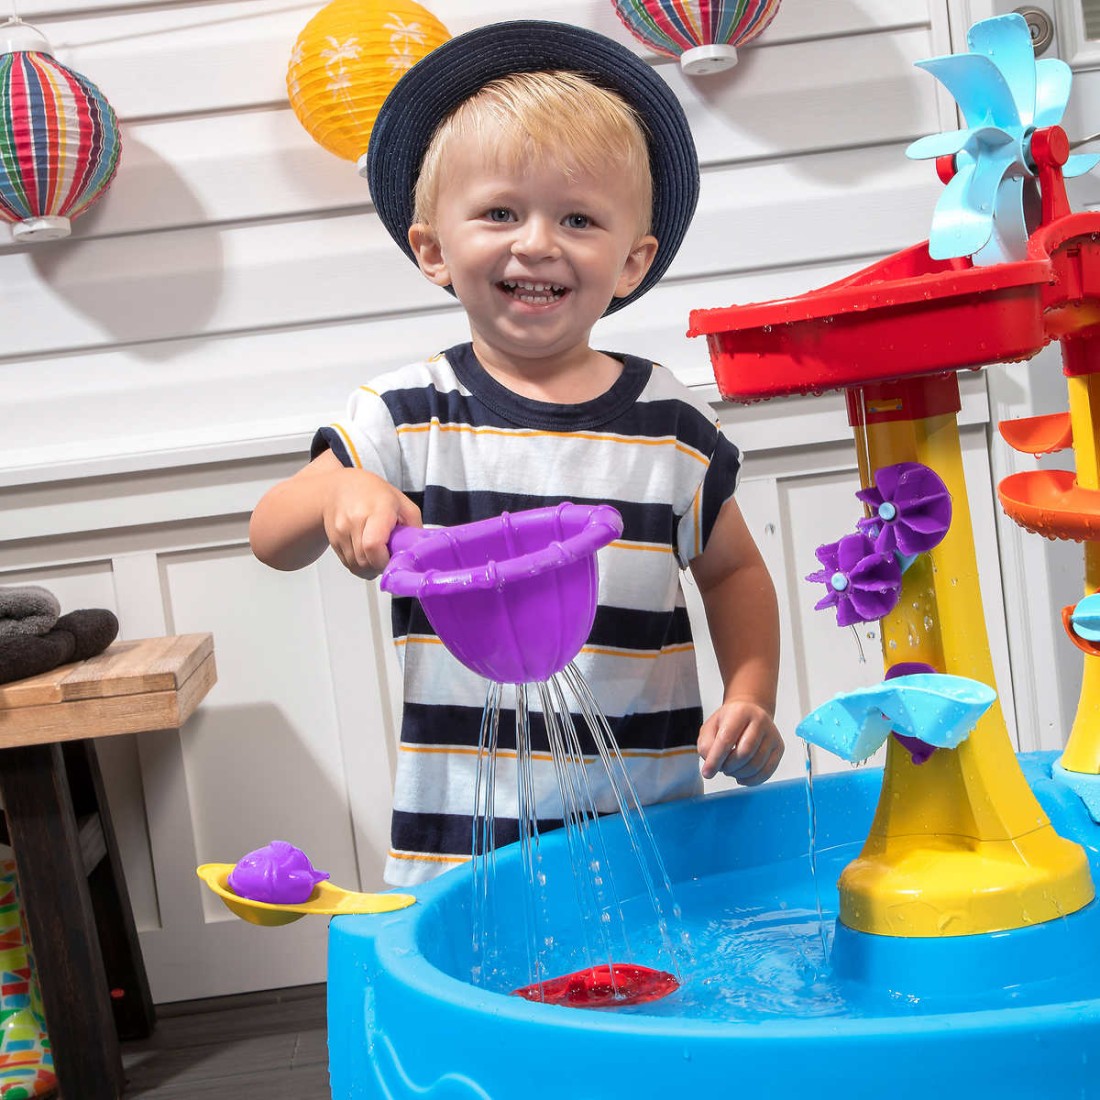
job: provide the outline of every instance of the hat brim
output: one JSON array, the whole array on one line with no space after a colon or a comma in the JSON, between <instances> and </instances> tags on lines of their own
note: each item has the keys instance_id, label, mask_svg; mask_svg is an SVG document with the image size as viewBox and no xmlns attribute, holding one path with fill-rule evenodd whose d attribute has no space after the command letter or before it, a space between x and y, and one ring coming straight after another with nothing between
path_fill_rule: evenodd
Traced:
<instances>
[{"instance_id":1,"label":"hat brim","mask_svg":"<svg viewBox=\"0 0 1100 1100\"><path fill-rule=\"evenodd\" d=\"M649 65L619 43L593 31L563 23L521 20L483 26L451 39L434 49L405 73L383 103L373 128L366 158L366 174L375 208L386 229L410 259L416 259L406 236L413 219L414 191L423 158L440 121L491 81L515 73L559 70L579 73L601 86L616 92L638 113L646 126L653 183L653 234L659 242L655 260L639 286L628 296L613 299L605 313L612 313L643 295L662 277L681 246L698 200L699 176L697 155L687 118L673 92Z\"/></svg>"}]
</instances>

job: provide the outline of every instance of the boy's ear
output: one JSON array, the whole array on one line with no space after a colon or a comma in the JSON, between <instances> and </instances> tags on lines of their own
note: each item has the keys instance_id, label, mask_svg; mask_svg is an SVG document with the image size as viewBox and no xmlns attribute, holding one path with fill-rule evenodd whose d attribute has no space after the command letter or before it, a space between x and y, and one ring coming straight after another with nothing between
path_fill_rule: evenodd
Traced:
<instances>
[{"instance_id":1,"label":"boy's ear","mask_svg":"<svg viewBox=\"0 0 1100 1100\"><path fill-rule=\"evenodd\" d=\"M657 253L658 245L657 239L651 235L646 235L637 241L628 255L614 293L614 297L624 297L634 291L647 274Z\"/></svg>"},{"instance_id":2,"label":"boy's ear","mask_svg":"<svg viewBox=\"0 0 1100 1100\"><path fill-rule=\"evenodd\" d=\"M415 223L408 230L408 240L420 269L430 281L439 286L450 286L451 280L448 267L444 259L439 239L431 227L424 223Z\"/></svg>"}]
</instances>

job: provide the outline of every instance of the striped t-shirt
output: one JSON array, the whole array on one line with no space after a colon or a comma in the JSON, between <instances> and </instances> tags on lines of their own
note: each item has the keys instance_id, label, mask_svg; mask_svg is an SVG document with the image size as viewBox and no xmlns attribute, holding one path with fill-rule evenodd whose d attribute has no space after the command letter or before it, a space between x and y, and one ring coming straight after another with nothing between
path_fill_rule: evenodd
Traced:
<instances>
[{"instance_id":1,"label":"striped t-shirt","mask_svg":"<svg viewBox=\"0 0 1100 1100\"><path fill-rule=\"evenodd\" d=\"M643 805L691 795L702 790L696 743L702 716L691 630L680 581L681 570L703 550L720 508L734 491L740 466L739 450L721 434L712 410L659 365L621 354L622 373L608 391L591 401L567 406L524 399L492 379L467 344L384 376L352 394L345 419L317 431L313 456L330 447L345 465L369 469L405 493L420 507L425 527L453 525L562 502L614 505L625 520L623 535L599 552L599 605L588 641L575 661L604 712ZM470 857L478 743L487 683L445 651L416 600L395 597L392 608L394 640L402 659L404 701L386 882L405 886L422 882ZM499 845L518 838L513 688L503 689L495 799L495 841ZM561 809L541 716L533 699L531 718L534 782L540 828L560 821ZM576 719L584 751L594 756L587 769L599 812L615 810L611 791L584 724Z\"/></svg>"}]
</instances>

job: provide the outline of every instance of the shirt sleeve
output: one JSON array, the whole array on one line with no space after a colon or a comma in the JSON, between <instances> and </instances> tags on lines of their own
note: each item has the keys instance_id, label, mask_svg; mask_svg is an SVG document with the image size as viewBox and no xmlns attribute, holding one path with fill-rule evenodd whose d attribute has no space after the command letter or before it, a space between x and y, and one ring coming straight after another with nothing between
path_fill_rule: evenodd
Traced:
<instances>
[{"instance_id":1,"label":"shirt sleeve","mask_svg":"<svg viewBox=\"0 0 1100 1100\"><path fill-rule=\"evenodd\" d=\"M396 429L388 408L380 394L364 385L351 394L344 418L318 429L311 443L310 458L315 458L326 450L331 450L344 466L364 469L376 474L397 488L402 488L400 449Z\"/></svg>"},{"instance_id":2,"label":"shirt sleeve","mask_svg":"<svg viewBox=\"0 0 1100 1100\"><path fill-rule=\"evenodd\" d=\"M741 453L716 424L716 436L715 445L690 507L681 518L677 532L677 554L683 569L705 549L721 508L735 493L741 469Z\"/></svg>"}]
</instances>

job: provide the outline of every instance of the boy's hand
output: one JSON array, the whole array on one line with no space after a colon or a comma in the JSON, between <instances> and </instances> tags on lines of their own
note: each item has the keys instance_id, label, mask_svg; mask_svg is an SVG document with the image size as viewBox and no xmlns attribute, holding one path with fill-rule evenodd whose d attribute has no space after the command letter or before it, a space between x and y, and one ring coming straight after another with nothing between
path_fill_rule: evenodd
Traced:
<instances>
[{"instance_id":1,"label":"boy's hand","mask_svg":"<svg viewBox=\"0 0 1100 1100\"><path fill-rule=\"evenodd\" d=\"M354 574L365 579L372 579L380 574L389 561L388 541L396 524L421 527L421 512L408 497L377 475L361 469L340 469L328 482L322 512L325 534L330 544L344 565Z\"/></svg>"},{"instance_id":2,"label":"boy's hand","mask_svg":"<svg viewBox=\"0 0 1100 1100\"><path fill-rule=\"evenodd\" d=\"M698 754L703 758L702 773L704 778L712 778L720 772L735 779L739 785L752 786L761 784L775 773L784 751L783 740L768 711L758 704L748 701L726 702L703 723L697 742Z\"/></svg>"}]
</instances>

